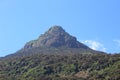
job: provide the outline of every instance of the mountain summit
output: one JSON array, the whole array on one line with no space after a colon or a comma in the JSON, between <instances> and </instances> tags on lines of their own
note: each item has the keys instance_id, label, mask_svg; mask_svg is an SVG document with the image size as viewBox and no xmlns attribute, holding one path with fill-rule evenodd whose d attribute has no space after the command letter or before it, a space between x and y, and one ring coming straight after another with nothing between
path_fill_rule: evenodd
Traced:
<instances>
[{"instance_id":1,"label":"mountain summit","mask_svg":"<svg viewBox=\"0 0 120 80\"><path fill-rule=\"evenodd\" d=\"M24 47L26 49L40 47L55 47L55 48L59 47L74 48L79 48L88 49L88 47L81 43L77 41L77 39L69 34L60 26L54 26L52 27L46 32L40 36L37 40L33 40L27 43Z\"/></svg>"}]
</instances>

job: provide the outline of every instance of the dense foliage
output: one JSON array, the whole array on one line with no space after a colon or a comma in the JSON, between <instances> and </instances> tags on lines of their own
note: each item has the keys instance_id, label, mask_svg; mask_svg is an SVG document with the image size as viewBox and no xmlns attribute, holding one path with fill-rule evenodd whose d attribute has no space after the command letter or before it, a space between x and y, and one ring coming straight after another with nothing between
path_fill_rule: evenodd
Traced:
<instances>
[{"instance_id":1,"label":"dense foliage","mask_svg":"<svg viewBox=\"0 0 120 80\"><path fill-rule=\"evenodd\" d=\"M15 57L6 58L0 61L0 80L119 80L120 78L120 54L113 54L115 55L107 54L64 54L35 54L35 55Z\"/></svg>"}]
</instances>

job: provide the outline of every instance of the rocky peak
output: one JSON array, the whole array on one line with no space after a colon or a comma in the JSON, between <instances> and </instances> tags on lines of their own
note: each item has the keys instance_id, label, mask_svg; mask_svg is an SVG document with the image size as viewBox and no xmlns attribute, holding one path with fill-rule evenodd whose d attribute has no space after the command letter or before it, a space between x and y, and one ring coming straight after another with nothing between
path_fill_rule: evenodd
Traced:
<instances>
[{"instance_id":1,"label":"rocky peak","mask_svg":"<svg viewBox=\"0 0 120 80\"><path fill-rule=\"evenodd\" d=\"M24 47L26 49L27 48L28 50L28 48L43 47L61 47L76 48L89 48L83 44L79 42L78 42L76 38L70 35L60 26L54 26L52 27L48 30L48 31L43 34L36 40L31 41L27 43Z\"/></svg>"},{"instance_id":2,"label":"rocky peak","mask_svg":"<svg viewBox=\"0 0 120 80\"><path fill-rule=\"evenodd\" d=\"M50 28L47 32L48 33L62 33L66 31L60 26L54 26Z\"/></svg>"}]
</instances>

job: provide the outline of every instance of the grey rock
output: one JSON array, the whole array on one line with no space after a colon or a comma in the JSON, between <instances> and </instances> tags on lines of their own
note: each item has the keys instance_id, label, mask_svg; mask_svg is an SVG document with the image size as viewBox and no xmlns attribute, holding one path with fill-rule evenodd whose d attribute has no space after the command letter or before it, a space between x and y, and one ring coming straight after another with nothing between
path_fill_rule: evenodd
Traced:
<instances>
[{"instance_id":1,"label":"grey rock","mask_svg":"<svg viewBox=\"0 0 120 80\"><path fill-rule=\"evenodd\" d=\"M60 26L54 26L52 27L46 32L40 36L37 40L33 40L27 43L24 47L26 49L30 48L43 47L57 47L55 48L60 47L77 48L82 48L86 49L90 48L85 45L77 41L77 39L69 34Z\"/></svg>"}]
</instances>

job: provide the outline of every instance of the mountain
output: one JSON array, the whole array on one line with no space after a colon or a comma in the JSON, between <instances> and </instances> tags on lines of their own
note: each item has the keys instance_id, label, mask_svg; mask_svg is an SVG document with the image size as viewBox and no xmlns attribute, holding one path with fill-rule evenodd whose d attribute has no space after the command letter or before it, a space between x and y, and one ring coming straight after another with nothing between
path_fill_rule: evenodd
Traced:
<instances>
[{"instance_id":1,"label":"mountain","mask_svg":"<svg viewBox=\"0 0 120 80\"><path fill-rule=\"evenodd\" d=\"M46 34L43 34L36 40L31 41L27 43L24 47L25 49L39 47L61 47L76 48L81 48L88 49L88 47L83 44L79 42L78 42L76 38L70 35L66 32L65 31L61 26L55 26L51 27L47 32L44 33Z\"/></svg>"},{"instance_id":2,"label":"mountain","mask_svg":"<svg viewBox=\"0 0 120 80\"><path fill-rule=\"evenodd\" d=\"M93 50L89 48L89 47L78 41L77 41L76 37L72 36L68 33L60 26L55 26L51 27L48 31L47 30L44 34L40 35L38 39L34 40L32 40L26 43L24 47L15 53L11 55L6 56L8 57L19 56L23 56L37 54L42 54L40 53L47 54L52 54L56 53L61 54L71 54L69 53L74 54L78 53L81 54L86 54L86 52L89 52L91 55L91 53L95 53L97 52ZM97 53L101 53L103 52L99 52Z\"/></svg>"},{"instance_id":3,"label":"mountain","mask_svg":"<svg viewBox=\"0 0 120 80\"><path fill-rule=\"evenodd\" d=\"M38 39L30 41L27 43L26 43L24 47L13 54L7 56L0 59L0 80L119 80L120 78L120 53L116 54L108 54L104 52L96 51L91 49L77 40L77 39L66 32L62 27L58 26L52 26L48 31L41 35Z\"/></svg>"}]
</instances>

